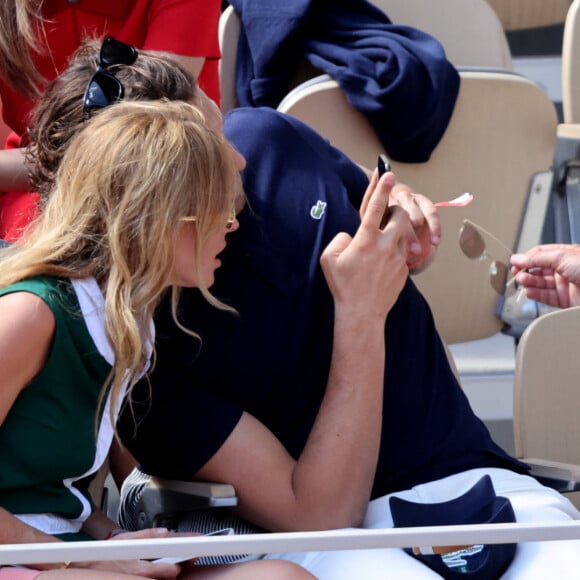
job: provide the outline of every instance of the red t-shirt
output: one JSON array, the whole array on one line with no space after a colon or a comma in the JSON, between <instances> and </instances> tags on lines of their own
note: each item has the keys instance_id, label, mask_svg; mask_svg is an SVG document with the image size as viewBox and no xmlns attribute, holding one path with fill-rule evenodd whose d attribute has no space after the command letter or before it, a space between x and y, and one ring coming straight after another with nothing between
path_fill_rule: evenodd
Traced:
<instances>
[{"instance_id":1,"label":"red t-shirt","mask_svg":"<svg viewBox=\"0 0 580 580\"><path fill-rule=\"evenodd\" d=\"M70 0L43 0L43 15L45 19L46 42L52 53L37 57L36 62L39 71L50 81L65 68L70 57L80 44L84 37L109 35L142 49L169 51L182 56L202 57L206 60L198 80L204 91L219 104L219 90L218 61L220 57L218 34L218 26L221 9L221 0L84 0L77 2ZM19 237L17 231L35 214L33 195L7 193L0 197L0 238L13 240ZM29 100L22 97L0 80L0 96L2 104L2 115L5 123L19 135L23 133L28 115L33 105ZM12 135L8 142L13 146L18 146L17 135Z\"/></svg>"},{"instance_id":2,"label":"red t-shirt","mask_svg":"<svg viewBox=\"0 0 580 580\"><path fill-rule=\"evenodd\" d=\"M107 34L140 48L166 51L185 56L199 56L207 59L198 81L208 95L219 103L218 61L220 56L217 30L221 8L220 0L85 0L77 3L67 0L43 0L43 15L48 21L45 25L47 43L51 48L51 54L37 59L38 70L48 79L52 79L65 68L69 58L85 36L101 36ZM0 95L5 123L20 135L25 127L26 117L33 104L13 91L0 80Z\"/></svg>"}]
</instances>

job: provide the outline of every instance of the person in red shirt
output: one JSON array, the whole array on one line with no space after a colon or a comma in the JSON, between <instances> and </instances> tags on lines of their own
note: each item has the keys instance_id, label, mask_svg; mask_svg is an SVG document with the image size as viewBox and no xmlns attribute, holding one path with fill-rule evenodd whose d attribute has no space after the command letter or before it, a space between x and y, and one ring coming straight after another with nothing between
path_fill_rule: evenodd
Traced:
<instances>
[{"instance_id":1,"label":"person in red shirt","mask_svg":"<svg viewBox=\"0 0 580 580\"><path fill-rule=\"evenodd\" d=\"M0 239L15 241L20 237L24 228L37 213L37 196L29 192L30 183L21 147L27 126L28 115L36 99L42 92L46 83L56 77L65 67L70 57L85 37L109 35L140 48L173 53L178 61L190 71L206 94L219 104L218 62L220 55L217 31L221 7L220 0L85 0L81 2L57 0L4 0L0 5L0 95L3 121L11 131L4 150L0 150L0 194Z\"/></svg>"}]
</instances>

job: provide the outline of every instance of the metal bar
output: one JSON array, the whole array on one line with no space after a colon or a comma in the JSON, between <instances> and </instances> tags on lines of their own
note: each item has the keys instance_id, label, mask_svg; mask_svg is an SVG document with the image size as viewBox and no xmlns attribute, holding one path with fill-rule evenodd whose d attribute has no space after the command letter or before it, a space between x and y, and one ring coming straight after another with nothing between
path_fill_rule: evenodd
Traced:
<instances>
[{"instance_id":1,"label":"metal bar","mask_svg":"<svg viewBox=\"0 0 580 580\"><path fill-rule=\"evenodd\" d=\"M208 537L204 536L155 539L73 542L0 545L0 564L27 564L56 562L128 559L148 559L173 556L191 556L234 554L255 554L279 552L329 551L338 550L396 548L419 546L439 546L465 544L484 544L541 541L580 540L580 521L568 520L557 522L492 524L383 529L356 529L308 532L274 533Z\"/></svg>"}]
</instances>

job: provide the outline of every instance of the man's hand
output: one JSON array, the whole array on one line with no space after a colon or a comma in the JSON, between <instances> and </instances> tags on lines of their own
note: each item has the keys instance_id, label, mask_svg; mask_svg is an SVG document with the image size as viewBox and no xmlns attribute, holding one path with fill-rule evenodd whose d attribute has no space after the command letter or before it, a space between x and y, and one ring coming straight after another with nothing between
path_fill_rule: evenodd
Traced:
<instances>
[{"instance_id":1,"label":"man's hand","mask_svg":"<svg viewBox=\"0 0 580 580\"><path fill-rule=\"evenodd\" d=\"M441 241L441 225L437 208L431 200L424 195L413 192L409 186L397 182L392 188L389 200L389 207L398 206L408 213L411 226L415 234L415 238L410 238L410 243L407 249L408 255L407 263L412 273L416 273L423 270L431 263L435 256L437 247ZM371 176L369 186L362 201L360 210L361 218L364 216L370 199L378 180L378 173L376 169Z\"/></svg>"}]
</instances>

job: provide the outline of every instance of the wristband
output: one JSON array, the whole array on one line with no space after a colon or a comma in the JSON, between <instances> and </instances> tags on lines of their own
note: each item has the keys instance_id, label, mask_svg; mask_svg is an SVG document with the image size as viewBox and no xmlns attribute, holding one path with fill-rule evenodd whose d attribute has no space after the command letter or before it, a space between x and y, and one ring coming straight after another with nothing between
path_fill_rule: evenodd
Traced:
<instances>
[{"instance_id":1,"label":"wristband","mask_svg":"<svg viewBox=\"0 0 580 580\"><path fill-rule=\"evenodd\" d=\"M112 530L105 536L104 540L109 540L113 538L122 533L126 533L124 532L128 531L122 528L116 528Z\"/></svg>"},{"instance_id":2,"label":"wristband","mask_svg":"<svg viewBox=\"0 0 580 580\"><path fill-rule=\"evenodd\" d=\"M60 567L60 569L66 569L70 567L72 563L71 561L65 561Z\"/></svg>"}]
</instances>

